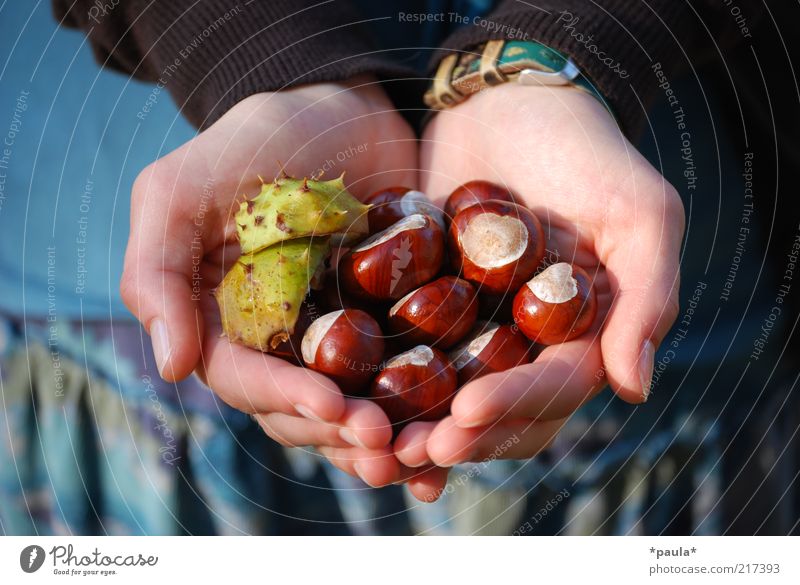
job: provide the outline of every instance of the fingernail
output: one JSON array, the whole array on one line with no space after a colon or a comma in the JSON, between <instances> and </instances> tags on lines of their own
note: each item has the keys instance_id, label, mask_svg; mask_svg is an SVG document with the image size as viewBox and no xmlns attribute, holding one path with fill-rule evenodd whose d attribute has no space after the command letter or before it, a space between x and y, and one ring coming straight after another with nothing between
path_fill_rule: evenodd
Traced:
<instances>
[{"instance_id":1,"label":"fingernail","mask_svg":"<svg viewBox=\"0 0 800 585\"><path fill-rule=\"evenodd\" d=\"M640 354L638 367L643 399L646 402L650 394L654 364L655 349L653 344L650 340L646 340L643 344Z\"/></svg>"},{"instance_id":2,"label":"fingernail","mask_svg":"<svg viewBox=\"0 0 800 585\"><path fill-rule=\"evenodd\" d=\"M326 422L310 408L299 404L295 404L294 407L297 412L302 416L309 419L313 420L317 422Z\"/></svg>"},{"instance_id":3,"label":"fingernail","mask_svg":"<svg viewBox=\"0 0 800 585\"><path fill-rule=\"evenodd\" d=\"M378 486L373 485L368 481L366 480L360 464L361 463L357 462L353 465L356 473L362 481L371 487L372 487L374 488Z\"/></svg>"},{"instance_id":4,"label":"fingernail","mask_svg":"<svg viewBox=\"0 0 800 585\"><path fill-rule=\"evenodd\" d=\"M356 447L366 448L366 447L352 430L346 427L341 427L338 432L340 438L349 444Z\"/></svg>"},{"instance_id":5,"label":"fingernail","mask_svg":"<svg viewBox=\"0 0 800 585\"><path fill-rule=\"evenodd\" d=\"M489 425L492 421L491 419L482 419L477 421L457 422L456 425L457 427L462 428L472 428L485 426Z\"/></svg>"},{"instance_id":6,"label":"fingernail","mask_svg":"<svg viewBox=\"0 0 800 585\"><path fill-rule=\"evenodd\" d=\"M156 318L151 322L150 331L151 340L157 367L160 374L163 378L164 368L171 355L172 350L170 346L167 329L165 324L160 318Z\"/></svg>"}]
</instances>

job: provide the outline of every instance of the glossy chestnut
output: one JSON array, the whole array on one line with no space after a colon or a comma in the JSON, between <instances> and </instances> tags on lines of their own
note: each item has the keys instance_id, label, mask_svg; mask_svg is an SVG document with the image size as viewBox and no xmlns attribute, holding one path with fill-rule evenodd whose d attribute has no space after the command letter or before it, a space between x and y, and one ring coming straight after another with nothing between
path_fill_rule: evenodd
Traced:
<instances>
[{"instance_id":1,"label":"glossy chestnut","mask_svg":"<svg viewBox=\"0 0 800 585\"><path fill-rule=\"evenodd\" d=\"M514 320L522 332L532 341L545 345L561 343L578 337L589 329L597 315L597 305L596 296L589 276L581 267L562 262L548 267L520 288L514 299L513 311Z\"/></svg>"},{"instance_id":2,"label":"glossy chestnut","mask_svg":"<svg viewBox=\"0 0 800 585\"><path fill-rule=\"evenodd\" d=\"M377 191L370 195L364 202L371 205L368 216L370 235L384 230L405 217L418 213L429 215L444 229L442 217L442 211L431 202L424 193L404 187L391 187Z\"/></svg>"},{"instance_id":3,"label":"glossy chestnut","mask_svg":"<svg viewBox=\"0 0 800 585\"><path fill-rule=\"evenodd\" d=\"M448 413L457 388L457 374L447 358L441 351L427 346L421 345L387 360L383 369L372 382L370 396L385 412L392 423L397 427L415 420L432 421L444 418Z\"/></svg>"},{"instance_id":4,"label":"glossy chestnut","mask_svg":"<svg viewBox=\"0 0 800 585\"><path fill-rule=\"evenodd\" d=\"M303 362L310 368L326 375L338 384L344 393L352 395L362 394L379 369L384 353L384 343L381 330L377 322L368 314L360 310L346 309L328 313L317 318L308 328L303 337L301 347Z\"/></svg>"},{"instance_id":5,"label":"glossy chestnut","mask_svg":"<svg viewBox=\"0 0 800 585\"><path fill-rule=\"evenodd\" d=\"M514 202L513 195L506 189L500 186L485 180L472 180L458 187L451 193L446 201L444 209L445 216L450 219L454 218L459 212L468 207L477 203L482 203L491 200L498 200L510 202Z\"/></svg>"},{"instance_id":6,"label":"glossy chestnut","mask_svg":"<svg viewBox=\"0 0 800 585\"><path fill-rule=\"evenodd\" d=\"M486 374L504 371L531 361L532 351L530 342L517 328L510 325L502 325L492 322L484 322L475 327L471 334L449 353L449 359L458 373L459 386L463 386L472 380Z\"/></svg>"},{"instance_id":7,"label":"glossy chestnut","mask_svg":"<svg viewBox=\"0 0 800 585\"><path fill-rule=\"evenodd\" d=\"M478 304L474 287L468 281L452 276L444 276L425 285L409 293L389 309L388 323L390 332L399 337L402 343L409 345L428 345L442 349L448 349L470 332L477 318Z\"/></svg>"},{"instance_id":8,"label":"glossy chestnut","mask_svg":"<svg viewBox=\"0 0 800 585\"><path fill-rule=\"evenodd\" d=\"M387 229L372 236L354 248L341 259L337 273L340 285L346 292L371 301L398 300L409 292L432 279L440 270L444 255L444 237L442 231L432 218L426 215L414 214L404 218Z\"/></svg>"},{"instance_id":9,"label":"glossy chestnut","mask_svg":"<svg viewBox=\"0 0 800 585\"><path fill-rule=\"evenodd\" d=\"M523 283L532 277L545 254L545 238L540 222L530 210L514 203L494 199L465 208L455 216L450 227L448 241L451 258L454 268L466 279L475 285L482 294L497 295L512 294Z\"/></svg>"}]
</instances>

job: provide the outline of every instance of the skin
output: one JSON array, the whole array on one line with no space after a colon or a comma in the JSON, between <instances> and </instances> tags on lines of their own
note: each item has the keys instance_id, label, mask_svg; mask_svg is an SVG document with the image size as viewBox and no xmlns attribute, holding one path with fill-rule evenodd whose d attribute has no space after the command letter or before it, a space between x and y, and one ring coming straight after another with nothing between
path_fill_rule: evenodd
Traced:
<instances>
[{"instance_id":1,"label":"skin","mask_svg":"<svg viewBox=\"0 0 800 585\"><path fill-rule=\"evenodd\" d=\"M626 402L637 404L646 401L645 387L652 376L652 364L641 352L648 339L656 349L678 315L679 256L684 226L684 210L675 189L624 138L610 114L592 97L572 88L525 87L508 83L477 94L449 111L439 113L427 128L421 145L422 191L442 196L469 179L483 178L506 186L544 223L548 251L557 251L561 259L576 263L593 275L598 298L598 319L589 333L569 342L546 348L533 363L478 379L461 389L451 408L452 416L437 423L415 423L405 428L394 445L399 461L410 466L436 465L445 467L486 458L497 446L515 435L520 440L500 458L524 459L532 457L548 446L571 414L607 385Z\"/></svg>"},{"instance_id":2,"label":"skin","mask_svg":"<svg viewBox=\"0 0 800 585\"><path fill-rule=\"evenodd\" d=\"M200 135L147 167L136 180L132 195L131 230L121 284L122 299L153 337L154 352L163 379L178 381L195 372L228 405L253 415L268 435L284 445L314 446L339 467L375 486L405 480L412 491L424 497L432 484L443 484L442 470L429 471L402 467L390 450L391 430L385 414L373 403L344 398L336 385L320 374L290 365L284 361L232 343L222 336L217 304L209 293L220 282L226 270L239 254L232 218L244 193L250 198L259 191L258 174L268 180L281 173L281 163L287 172L298 177L316 172L324 161L337 161L337 152L348 158L325 172L325 179L337 176L346 168L348 189L362 198L380 188L400 184L416 187L418 160L415 136L372 79L364 78L341 84L316 84L277 93L257 94L240 102ZM199 302L192 302L193 241L201 243ZM203 214L199 207L202 195L210 184L213 193Z\"/></svg>"},{"instance_id":3,"label":"skin","mask_svg":"<svg viewBox=\"0 0 800 585\"><path fill-rule=\"evenodd\" d=\"M683 208L675 191L621 134L614 120L594 98L572 88L523 87L508 83L480 93L448 111L438 113L427 126L418 153L412 132L368 78L345 84L323 84L246 98L201 135L144 170L134 185L131 233L121 288L126 304L150 332L158 319L167 329L168 343L154 341L163 378L181 380L194 370L229 405L252 414L268 435L285 446L313 446L339 468L374 486L403 482L420 501L434 501L445 487L447 468L458 463L484 459L509 437L519 439L501 457L525 460L549 446L571 413L608 384L619 397L634 404L645 400L640 363L645 339L657 347L677 316L678 260L684 225ZM460 391L447 418L439 422L414 422L402 431L392 447L387 417L371 402L345 399L333 383L318 374L220 339L219 311L207 292L221 280L226 264L237 256L230 213L242 192L251 197L257 190L256 173L268 178L278 173L277 155L291 174L313 173L330 155L367 142L366 153L346 160L348 187L360 198L390 185L418 186L440 205L456 186L476 178L504 184L540 217L548 238L547 249L585 268L594 277L599 306L597 324L585 335L562 345L547 347L533 363L475 380ZM203 246L201 302L191 303L192 239L199 228ZM199 193L210 178L215 193L201 226L195 226Z\"/></svg>"}]
</instances>

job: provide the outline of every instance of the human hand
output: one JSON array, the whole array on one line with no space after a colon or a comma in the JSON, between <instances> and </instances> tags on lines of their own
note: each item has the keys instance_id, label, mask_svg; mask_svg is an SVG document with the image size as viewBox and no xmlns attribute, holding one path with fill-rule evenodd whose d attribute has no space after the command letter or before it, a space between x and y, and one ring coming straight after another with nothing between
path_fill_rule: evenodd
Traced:
<instances>
[{"instance_id":1,"label":"human hand","mask_svg":"<svg viewBox=\"0 0 800 585\"><path fill-rule=\"evenodd\" d=\"M165 380L178 381L195 370L220 398L236 409L256 415L263 427L284 444L321 446L336 449L357 446L350 456L350 472L354 462L362 461L359 470L371 484L400 480L398 462L381 456L392 438L388 420L380 408L367 401L345 399L336 385L324 376L251 349L228 342L221 334L218 306L210 294L239 255L232 218L243 193L253 197L260 188L259 174L269 180L284 169L297 176L316 174L321 170L331 179L347 168L347 180L353 193L363 196L377 189L398 183L416 187L417 149L412 132L377 85L362 79L345 84L316 84L276 93L257 94L240 102L204 132L146 168L137 179L132 194L131 230L121 285L122 299L151 335L158 368Z\"/></svg>"},{"instance_id":2,"label":"human hand","mask_svg":"<svg viewBox=\"0 0 800 585\"><path fill-rule=\"evenodd\" d=\"M596 99L576 89L521 86L506 84L478 93L453 109L438 113L426 129L421 147L421 189L433 196L443 196L465 181L482 178L506 186L541 219L545 229L549 254L582 266L593 277L598 299L598 318L593 329L573 341L545 348L533 363L477 379L460 390L453 403L450 417L438 423L414 423L402 431L394 446L399 460L409 466L436 464L442 466L489 457L499 445L510 444L500 457L520 459L533 456L550 443L567 417L609 383L617 395L632 404L646 401L652 375L655 350L678 315L679 252L684 228L684 214L679 195L622 135L611 117Z\"/></svg>"}]
</instances>

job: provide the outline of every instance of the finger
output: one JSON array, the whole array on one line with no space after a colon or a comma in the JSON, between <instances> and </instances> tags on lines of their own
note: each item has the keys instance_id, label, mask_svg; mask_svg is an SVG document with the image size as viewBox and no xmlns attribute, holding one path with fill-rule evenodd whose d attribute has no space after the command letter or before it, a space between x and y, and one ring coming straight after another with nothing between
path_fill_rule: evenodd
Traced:
<instances>
[{"instance_id":1,"label":"finger","mask_svg":"<svg viewBox=\"0 0 800 585\"><path fill-rule=\"evenodd\" d=\"M213 328L204 339L202 361L202 378L224 402L245 413L279 413L302 416L312 420L332 422L339 421L345 413L346 406L345 400L335 383L325 376L307 369L300 368L280 359L230 342L225 338L218 335L219 331Z\"/></svg>"},{"instance_id":2,"label":"finger","mask_svg":"<svg viewBox=\"0 0 800 585\"><path fill-rule=\"evenodd\" d=\"M383 410L373 402L364 400L347 399L345 413L340 422L339 436L349 445L369 449L377 449L388 446L392 440L392 430L391 423Z\"/></svg>"},{"instance_id":3,"label":"finger","mask_svg":"<svg viewBox=\"0 0 800 585\"><path fill-rule=\"evenodd\" d=\"M122 298L128 308L144 326L151 337L156 363L162 377L169 381L176 381L189 375L198 363L203 332L203 325L194 300L196 291L191 286L193 255L198 253L192 249L196 227L190 219L197 211L181 208L181 198L175 196L177 177L165 178L157 174L153 166L139 175L133 189L131 211L131 236L126 251L120 290Z\"/></svg>"},{"instance_id":4,"label":"finger","mask_svg":"<svg viewBox=\"0 0 800 585\"><path fill-rule=\"evenodd\" d=\"M320 422L300 417L278 413L260 414L253 415L254 419L258 422L269 436L285 446L290 447L308 446L357 447L377 449L388 445L393 437L390 423L381 409L369 402L351 399L346 401L345 413L341 420L334 423Z\"/></svg>"},{"instance_id":5,"label":"finger","mask_svg":"<svg viewBox=\"0 0 800 585\"><path fill-rule=\"evenodd\" d=\"M614 296L602 335L602 353L608 379L616 394L630 403L641 403L648 398L652 377L656 349L678 316L679 258L684 222L683 211L680 200L669 185L663 182L662 193L652 202L643 205L641 215L644 219L633 221L629 235L602 252Z\"/></svg>"},{"instance_id":6,"label":"finger","mask_svg":"<svg viewBox=\"0 0 800 585\"><path fill-rule=\"evenodd\" d=\"M345 400L335 383L328 378L311 370L299 368L281 359L230 342L222 334L221 320L215 299L207 294L201 295L200 304L203 309L207 332L203 342L202 361L197 373L226 403L246 413L279 413L302 416L312 420L336 422L344 415L346 407Z\"/></svg>"},{"instance_id":7,"label":"finger","mask_svg":"<svg viewBox=\"0 0 800 585\"><path fill-rule=\"evenodd\" d=\"M432 432L428 442L428 452L434 464L441 467L451 467L459 463L492 459L526 459L534 456L549 446L564 423L564 419L552 421L541 421L521 420L497 423L487 427L465 429L456 425L452 417L447 417L440 422Z\"/></svg>"},{"instance_id":8,"label":"finger","mask_svg":"<svg viewBox=\"0 0 800 585\"><path fill-rule=\"evenodd\" d=\"M401 481L401 466L395 457L390 447L386 447L379 449L364 449L355 447L341 448L321 446L317 448L318 452L325 457L337 468L351 475L359 478L372 487L381 487Z\"/></svg>"},{"instance_id":9,"label":"finger","mask_svg":"<svg viewBox=\"0 0 800 585\"><path fill-rule=\"evenodd\" d=\"M457 394L451 407L451 412L456 425L465 428L485 426L499 420L527 418L542 420L560 419L568 416L600 391L606 383L603 369L599 342L591 333L574 340L545 348L533 363L522 365L507 371L484 376L467 384Z\"/></svg>"},{"instance_id":10,"label":"finger","mask_svg":"<svg viewBox=\"0 0 800 585\"><path fill-rule=\"evenodd\" d=\"M268 436L285 447L304 447L319 446L346 447L350 446L339 434L339 426L329 423L319 422L299 417L276 413L263 415L253 414L253 418Z\"/></svg>"},{"instance_id":11,"label":"finger","mask_svg":"<svg viewBox=\"0 0 800 585\"><path fill-rule=\"evenodd\" d=\"M423 470L416 470L418 473L409 478L406 484L411 494L418 500L424 503L431 503L437 500L443 492L446 486L449 469L438 467L430 467Z\"/></svg>"},{"instance_id":12,"label":"finger","mask_svg":"<svg viewBox=\"0 0 800 585\"><path fill-rule=\"evenodd\" d=\"M178 254L171 255L171 259L162 261L157 258L146 260L142 257L151 251L138 249L133 241L128 247L120 288L122 298L128 308L144 326L150 337L157 368L162 378L168 381L178 381L189 375L198 363L203 334L203 323L200 312L192 298L194 293L186 276L174 271Z\"/></svg>"},{"instance_id":13,"label":"finger","mask_svg":"<svg viewBox=\"0 0 800 585\"><path fill-rule=\"evenodd\" d=\"M431 464L427 451L427 442L430 435L437 423L433 422L413 422L405 427L398 435L394 442L394 451L396 456L401 463L407 466L416 468Z\"/></svg>"}]
</instances>

